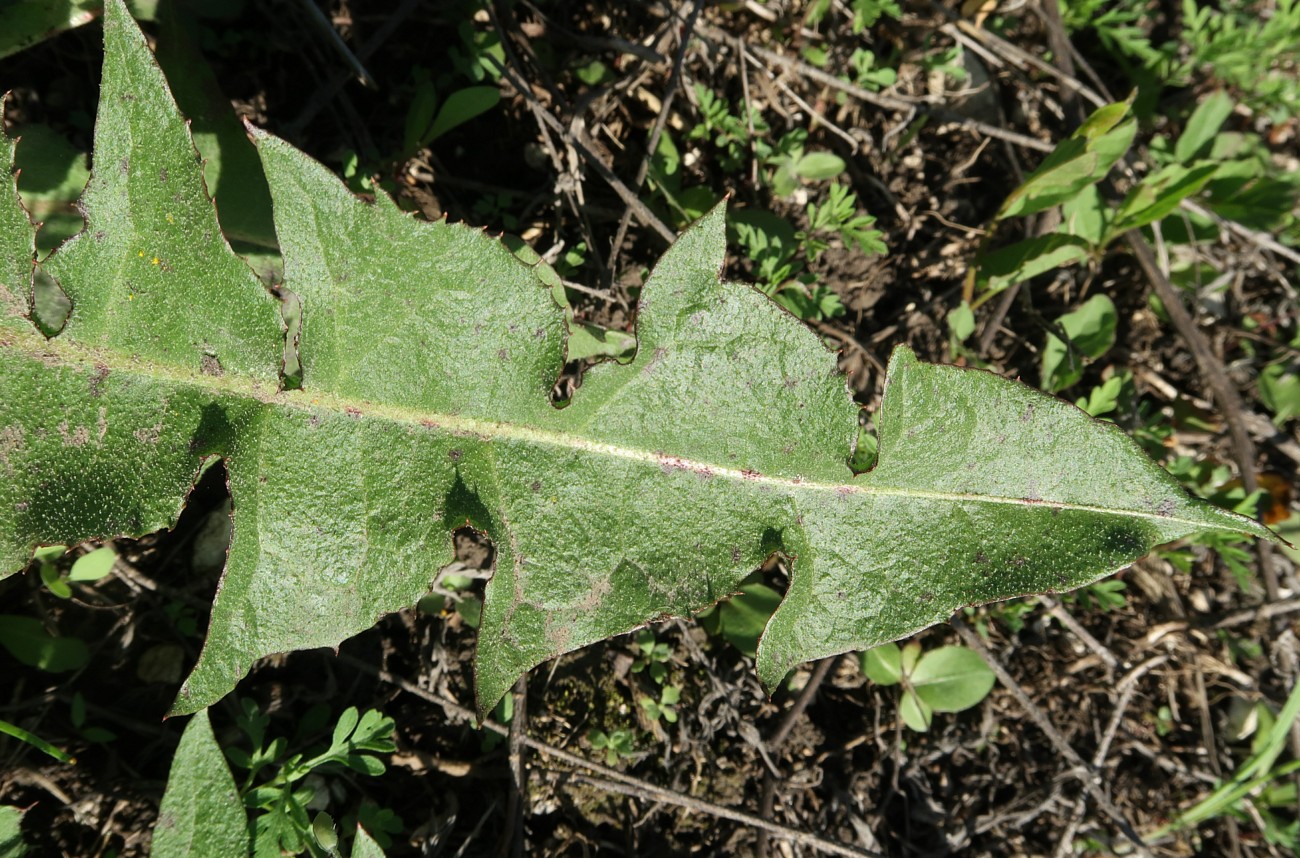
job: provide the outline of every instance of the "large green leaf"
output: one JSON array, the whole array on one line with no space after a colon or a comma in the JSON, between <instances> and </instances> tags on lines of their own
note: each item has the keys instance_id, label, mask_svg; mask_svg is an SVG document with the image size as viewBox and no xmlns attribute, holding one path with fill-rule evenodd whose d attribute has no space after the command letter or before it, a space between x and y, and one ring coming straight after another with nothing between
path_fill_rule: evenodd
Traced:
<instances>
[{"instance_id":1,"label":"large green leaf","mask_svg":"<svg viewBox=\"0 0 1300 858\"><path fill-rule=\"evenodd\" d=\"M206 194L198 158L188 130L136 25L118 4L108 4L104 20L105 55L99 116L96 123L94 171L82 199L87 229L60 247L41 267L62 286L76 308L63 334L81 344L216 377L234 371L274 387L278 376L281 330L277 303L242 261L229 250Z\"/></svg>"},{"instance_id":2,"label":"large green leaf","mask_svg":"<svg viewBox=\"0 0 1300 858\"><path fill-rule=\"evenodd\" d=\"M478 708L488 711L524 670L555 656L665 616L688 616L736 592L744 578L774 551L791 559L791 585L757 650L758 671L770 688L799 662L882 643L946 619L958 606L1086 584L1136 559L1156 544L1204 529L1268 533L1259 525L1191 499L1127 437L1053 398L988 373L923 365L904 347L891 361L880 413L880 463L856 479L847 466L859 417L831 355L816 336L749 286L719 281L725 246L723 210L710 212L667 252L642 290L634 360L597 366L564 410L547 398L564 358L564 314L534 271L480 230L407 217L382 195L374 206L356 199L330 172L274 136L255 134L271 189L288 287L302 298L302 390L276 390L282 342L276 304L222 241L185 128L140 35L119 0L111 0L105 16L106 59L86 231L44 263L74 300L65 332L48 341L24 323L0 329L1 549L6 568L18 568L39 544L148 532L171 522L206 458L226 459L234 510L232 545L201 658L175 707L193 711L225 695L260 655L330 645L417 601L452 554L449 532L469 522L493 538L498 562L485 596L476 662ZM22 225L0 243L26 254Z\"/></svg>"},{"instance_id":3,"label":"large green leaf","mask_svg":"<svg viewBox=\"0 0 1300 858\"><path fill-rule=\"evenodd\" d=\"M353 844L352 858L384 858L384 851L377 842L359 824Z\"/></svg>"},{"instance_id":4,"label":"large green leaf","mask_svg":"<svg viewBox=\"0 0 1300 858\"><path fill-rule=\"evenodd\" d=\"M194 858L244 856L250 852L246 813L235 783L212 729L206 710L197 713L186 726L172 763L167 786L160 804L158 820L153 833L152 854L156 858Z\"/></svg>"},{"instance_id":5,"label":"large green leaf","mask_svg":"<svg viewBox=\"0 0 1300 858\"><path fill-rule=\"evenodd\" d=\"M19 200L15 174L15 142L4 135L0 125L0 328L9 328L22 331L30 329L25 319L30 309L32 266L36 251L35 242L36 230ZM0 94L0 118L5 106L5 98ZM0 433L0 450L5 450L5 436Z\"/></svg>"}]
</instances>

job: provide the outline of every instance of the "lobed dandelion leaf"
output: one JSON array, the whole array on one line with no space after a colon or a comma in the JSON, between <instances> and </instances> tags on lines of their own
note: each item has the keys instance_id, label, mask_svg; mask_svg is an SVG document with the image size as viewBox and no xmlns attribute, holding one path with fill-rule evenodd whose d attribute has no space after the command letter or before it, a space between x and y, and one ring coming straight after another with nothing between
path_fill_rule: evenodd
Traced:
<instances>
[{"instance_id":1,"label":"lobed dandelion leaf","mask_svg":"<svg viewBox=\"0 0 1300 858\"><path fill-rule=\"evenodd\" d=\"M750 286L720 280L726 240L721 206L686 231L655 267L638 305L635 359L595 367L566 408L547 397L565 359L565 316L537 274L495 239L463 225L419 222L385 199L362 202L323 166L268 133L253 132L271 191L287 287L302 298L301 390L281 389L282 328L278 304L223 240L187 128L140 33L120 0L108 0L105 13L105 61L91 181L83 199L87 227L36 268L72 299L64 330L47 340L30 321L33 233L12 182L13 143L0 147L0 559L4 572L19 569L40 545L146 533L172 524L205 463L225 460L233 502L232 542L201 658L179 693L176 712L198 711L228 693L259 656L333 645L418 600L452 554L451 532L467 523L488 533L497 548L496 570L487 587L476 656L477 704L486 713L524 671L555 656L667 616L689 616L737 592L743 579L775 551L790 559L791 582L757 649L758 674L770 688L800 662L879 644L944 620L960 606L1084 585L1129 564L1158 544L1206 529L1269 535L1262 526L1189 497L1124 434L1047 395L988 373L922 364L902 346L891 359L880 414L880 462L856 478L848 467L858 416L831 353L815 335Z\"/></svg>"}]
</instances>

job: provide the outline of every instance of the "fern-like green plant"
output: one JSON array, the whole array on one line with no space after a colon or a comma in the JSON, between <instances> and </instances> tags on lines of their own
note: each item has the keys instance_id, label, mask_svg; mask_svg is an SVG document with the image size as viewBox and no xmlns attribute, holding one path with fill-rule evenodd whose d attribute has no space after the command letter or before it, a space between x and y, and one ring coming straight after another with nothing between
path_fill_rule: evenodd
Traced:
<instances>
[{"instance_id":1,"label":"fern-like green plant","mask_svg":"<svg viewBox=\"0 0 1300 858\"><path fill-rule=\"evenodd\" d=\"M657 265L640 295L634 360L597 366L563 410L547 398L565 358L566 317L537 273L493 238L465 226L417 221L383 195L363 203L323 166L270 134L251 128L271 190L287 288L301 298L301 389L284 389L281 307L224 241L189 134L142 36L120 0L108 0L104 20L106 50L92 177L83 197L87 227L41 263L12 176L14 142L0 139L0 566L18 570L38 546L145 533L172 524L199 472L217 458L226 462L233 503L233 539L200 661L181 689L174 711L195 712L227 694L257 658L275 652L332 645L420 599L452 554L450 532L469 523L495 541L498 563L485 593L476 659L477 704L486 714L523 672L547 659L669 615L689 616L737 592L747 575L774 552L788 557L792 581L757 647L757 672L770 688L798 663L888 642L945 619L960 606L1085 585L1135 560L1155 545L1204 530L1270 535L1257 523L1190 498L1124 434L1047 395L988 373L921 364L906 347L893 354L879 414L879 460L871 472L856 477L849 467L859 417L830 352L814 334L749 286L719 280L725 249L724 212L718 207L685 232ZM72 310L59 334L47 339L30 320L35 278L68 294Z\"/></svg>"}]
</instances>

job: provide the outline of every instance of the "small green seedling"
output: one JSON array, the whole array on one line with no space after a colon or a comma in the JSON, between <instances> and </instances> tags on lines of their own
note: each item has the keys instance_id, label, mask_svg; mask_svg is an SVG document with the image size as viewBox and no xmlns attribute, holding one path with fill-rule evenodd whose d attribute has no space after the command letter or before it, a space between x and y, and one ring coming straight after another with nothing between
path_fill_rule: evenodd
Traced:
<instances>
[{"instance_id":1,"label":"small green seedling","mask_svg":"<svg viewBox=\"0 0 1300 858\"><path fill-rule=\"evenodd\" d=\"M481 618L482 606L481 599L470 591L478 575L472 574L465 574L443 570L431 587L431 592L417 603L418 610L425 614L446 615L453 611L471 628L477 629Z\"/></svg>"},{"instance_id":2,"label":"small green seedling","mask_svg":"<svg viewBox=\"0 0 1300 858\"><path fill-rule=\"evenodd\" d=\"M1071 592L1068 596L1067 602L1077 604L1086 610L1093 611L1098 610L1105 612L1121 609L1127 605L1127 600L1124 594L1126 587L1125 582L1115 579L1100 581L1079 590Z\"/></svg>"},{"instance_id":3,"label":"small green seedling","mask_svg":"<svg viewBox=\"0 0 1300 858\"><path fill-rule=\"evenodd\" d=\"M1119 410L1126 401L1131 402L1135 395L1132 375L1130 371L1124 370L1104 376L1102 383L1092 388L1088 395L1077 400L1075 405L1094 417L1108 417Z\"/></svg>"},{"instance_id":4,"label":"small green seedling","mask_svg":"<svg viewBox=\"0 0 1300 858\"><path fill-rule=\"evenodd\" d=\"M949 350L953 359L964 358L969 362L977 359L976 351L965 344L976 332L976 320L969 303L963 300L960 304L948 312L946 319L949 335Z\"/></svg>"},{"instance_id":5,"label":"small green seedling","mask_svg":"<svg viewBox=\"0 0 1300 858\"><path fill-rule=\"evenodd\" d=\"M656 722L662 719L670 724L678 722L678 713L676 707L680 699L681 688L675 686L666 686L661 689L660 698L657 702L652 697L642 697L639 702L649 718Z\"/></svg>"},{"instance_id":6,"label":"small green seedling","mask_svg":"<svg viewBox=\"0 0 1300 858\"><path fill-rule=\"evenodd\" d=\"M755 152L761 156L763 152L758 152L758 140L764 140L771 130L761 112L754 107L749 108L747 117L743 118L732 113L729 103L702 84L696 83L694 91L702 120L688 132L688 140L709 140L718 152L720 167L729 172L735 172L740 169L749 153L749 140L754 139Z\"/></svg>"},{"instance_id":7,"label":"small green seedling","mask_svg":"<svg viewBox=\"0 0 1300 858\"><path fill-rule=\"evenodd\" d=\"M924 733L931 726L934 712L958 712L974 707L986 697L995 683L995 675L976 652L959 646L946 646L923 654L919 643L912 640L901 649L893 642L860 653L860 663L868 678L880 685L901 685L903 695L899 708L900 718L913 730Z\"/></svg>"},{"instance_id":8,"label":"small green seedling","mask_svg":"<svg viewBox=\"0 0 1300 858\"><path fill-rule=\"evenodd\" d=\"M281 736L267 742L266 730L271 720L251 701L245 700L237 725L250 741L252 753L232 746L224 751L231 764L248 772L239 791L245 807L259 812L252 823L256 854L302 853L330 855L330 847L317 836L333 832L333 821L327 816L308 817L308 807L316 801L318 790L327 789L313 774L348 769L373 777L381 775L387 768L374 754L391 753L397 749L392 738L395 722L374 709L361 713L353 706L343 711L335 725L329 747L306 759L303 753L288 755L289 741ZM322 707L309 715L300 726L299 733L310 732L305 728L315 725L323 726L321 715L329 714Z\"/></svg>"},{"instance_id":9,"label":"small green seedling","mask_svg":"<svg viewBox=\"0 0 1300 858\"><path fill-rule=\"evenodd\" d=\"M843 315L845 311L837 293L817 281L816 277L806 270L805 259L810 259L811 249L805 240L808 234L797 233L789 221L765 210L750 209L738 212L731 225L736 242L754 264L753 273L760 290L797 317L807 320L819 320Z\"/></svg>"},{"instance_id":10,"label":"small green seedling","mask_svg":"<svg viewBox=\"0 0 1300 858\"><path fill-rule=\"evenodd\" d=\"M738 115L725 100L698 82L694 90L702 120L688 132L688 140L710 141L717 152L720 166L728 172L738 172L751 156L768 168L761 177L763 184L779 197L788 197L805 182L815 182L836 178L846 170L846 163L838 156L825 150L807 151L808 130L800 128L792 129L773 141L770 127L758 109L751 107L746 118Z\"/></svg>"},{"instance_id":11,"label":"small green seedling","mask_svg":"<svg viewBox=\"0 0 1300 858\"><path fill-rule=\"evenodd\" d=\"M877 66L875 53L859 48L854 50L849 59L849 65L852 71L852 82L859 86L874 91L878 91L894 85L897 81L897 70L888 66Z\"/></svg>"},{"instance_id":12,"label":"small green seedling","mask_svg":"<svg viewBox=\"0 0 1300 858\"><path fill-rule=\"evenodd\" d=\"M409 157L452 130L491 110L500 102L500 92L496 86L472 86L450 90L441 100L427 70L417 67L413 71L415 79L414 92L405 123L403 156Z\"/></svg>"},{"instance_id":13,"label":"small green seedling","mask_svg":"<svg viewBox=\"0 0 1300 858\"><path fill-rule=\"evenodd\" d=\"M667 675L668 667L672 654L671 649L667 643L657 641L652 630L644 629L637 633L635 641L637 647L640 651L631 668L632 673L646 672L657 684L662 685Z\"/></svg>"},{"instance_id":14,"label":"small green seedling","mask_svg":"<svg viewBox=\"0 0 1300 858\"><path fill-rule=\"evenodd\" d=\"M116 551L110 546L104 546L82 555L76 559L66 575L60 572L58 561L66 554L67 548L63 545L54 545L37 548L33 555L39 566L39 573L43 583L51 594L63 599L71 598L72 592L68 582L77 582L84 583L98 581L110 573L117 558Z\"/></svg>"},{"instance_id":15,"label":"small green seedling","mask_svg":"<svg viewBox=\"0 0 1300 858\"><path fill-rule=\"evenodd\" d=\"M1149 717L1158 736L1165 737L1172 733L1176 726L1176 722L1174 718L1172 709L1167 705L1161 705L1152 716Z\"/></svg>"},{"instance_id":16,"label":"small green seedling","mask_svg":"<svg viewBox=\"0 0 1300 858\"><path fill-rule=\"evenodd\" d=\"M605 761L607 766L614 766L621 760L628 759L635 755L635 739L633 731L625 729L618 729L608 733L598 729L592 729L586 737L594 750L605 752Z\"/></svg>"},{"instance_id":17,"label":"small green seedling","mask_svg":"<svg viewBox=\"0 0 1300 858\"><path fill-rule=\"evenodd\" d=\"M566 345L566 356L569 361L576 361L597 358L612 358L622 363L626 363L634 357L636 350L636 340L634 336L625 332L575 320L569 321L569 338Z\"/></svg>"},{"instance_id":18,"label":"small green seedling","mask_svg":"<svg viewBox=\"0 0 1300 858\"><path fill-rule=\"evenodd\" d=\"M901 21L901 9L894 0L853 0L846 4L835 4L838 11L852 16L852 34L857 35L864 29L873 25L884 15ZM831 0L813 0L808 6L804 16L804 27L817 27L832 9Z\"/></svg>"},{"instance_id":19,"label":"small green seedling","mask_svg":"<svg viewBox=\"0 0 1300 858\"><path fill-rule=\"evenodd\" d=\"M990 621L996 621L1011 635L1018 635L1027 624L1029 618L1039 610L1041 602L1035 596L992 603L985 606L965 608L963 612L968 620L983 639L988 640L990 636Z\"/></svg>"},{"instance_id":20,"label":"small green seedling","mask_svg":"<svg viewBox=\"0 0 1300 858\"><path fill-rule=\"evenodd\" d=\"M820 205L810 202L807 206L808 230L797 233L795 237L803 243L805 256L810 262L816 260L820 254L830 247L829 237L837 235L847 248L859 250L863 253L884 255L887 251L882 232L873 228L877 219L869 215L858 215L858 197L851 189L833 181L827 191L826 201Z\"/></svg>"},{"instance_id":21,"label":"small green seedling","mask_svg":"<svg viewBox=\"0 0 1300 858\"><path fill-rule=\"evenodd\" d=\"M178 600L169 602L163 606L163 611L178 633L184 637L197 637L199 633L197 612L193 606Z\"/></svg>"},{"instance_id":22,"label":"small green seedling","mask_svg":"<svg viewBox=\"0 0 1300 858\"><path fill-rule=\"evenodd\" d=\"M1172 821L1147 834L1144 839L1153 844L1174 832L1194 827L1228 813L1233 812L1247 803L1253 804L1256 810L1265 812L1278 805L1273 803L1280 799L1294 809L1295 796L1293 784L1289 783L1289 776L1300 769L1300 759L1279 764L1278 758L1285 749L1292 726L1300 714L1300 683L1292 689L1286 702L1274 720L1266 726L1261 722L1253 747L1254 753L1233 775L1203 799L1182 813ZM1280 827L1270 830L1266 823L1265 832L1276 838L1275 842L1284 843L1290 838L1294 843L1295 832Z\"/></svg>"},{"instance_id":23,"label":"small green seedling","mask_svg":"<svg viewBox=\"0 0 1300 858\"><path fill-rule=\"evenodd\" d=\"M1279 427L1288 421L1300 415L1300 366L1293 362L1271 364L1263 368L1258 377L1257 384L1259 400L1274 414L1273 423Z\"/></svg>"},{"instance_id":24,"label":"small green seedling","mask_svg":"<svg viewBox=\"0 0 1300 858\"><path fill-rule=\"evenodd\" d=\"M767 182L777 196L788 197L805 182L813 182L836 178L846 170L846 165L841 157L826 151L804 151L808 134L805 129L795 129L782 136L777 142L775 149L763 160L774 169Z\"/></svg>"}]
</instances>

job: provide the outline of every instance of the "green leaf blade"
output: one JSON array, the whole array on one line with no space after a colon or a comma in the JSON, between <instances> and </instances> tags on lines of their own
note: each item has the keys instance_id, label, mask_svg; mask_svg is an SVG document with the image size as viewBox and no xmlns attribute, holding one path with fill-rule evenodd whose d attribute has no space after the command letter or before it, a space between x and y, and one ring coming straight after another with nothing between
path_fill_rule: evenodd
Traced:
<instances>
[{"instance_id":1,"label":"green leaf blade","mask_svg":"<svg viewBox=\"0 0 1300 858\"><path fill-rule=\"evenodd\" d=\"M22 836L21 823L25 810L10 806L0 806L0 858L21 858L29 852Z\"/></svg>"},{"instance_id":2,"label":"green leaf blade","mask_svg":"<svg viewBox=\"0 0 1300 858\"><path fill-rule=\"evenodd\" d=\"M1022 240L984 255L980 260L979 277L983 284L981 301L1018 283L1024 282L1048 271L1086 262L1092 247L1087 239L1061 232L1056 232Z\"/></svg>"},{"instance_id":3,"label":"green leaf blade","mask_svg":"<svg viewBox=\"0 0 1300 858\"><path fill-rule=\"evenodd\" d=\"M36 618L18 615L0 614L0 644L16 658L25 663L51 673L68 672L82 667L90 658L89 648L80 638L50 635Z\"/></svg>"},{"instance_id":4,"label":"green leaf blade","mask_svg":"<svg viewBox=\"0 0 1300 858\"><path fill-rule=\"evenodd\" d=\"M207 858L224 858L249 854L249 840L246 815L233 779L211 727L206 710L200 710L187 725L173 760L167 786L160 805L158 821L153 834L152 855L162 858Z\"/></svg>"},{"instance_id":5,"label":"green leaf blade","mask_svg":"<svg viewBox=\"0 0 1300 858\"><path fill-rule=\"evenodd\" d=\"M933 721L933 709L912 690L906 689L900 699L899 710L900 719L911 729L917 732L927 732Z\"/></svg>"},{"instance_id":6,"label":"green leaf blade","mask_svg":"<svg viewBox=\"0 0 1300 858\"><path fill-rule=\"evenodd\" d=\"M8 574L28 560L35 545L53 543L72 545L91 539L148 533L173 523L201 467L203 455L221 443L236 417L222 393L177 381L172 368L143 365L121 355L95 349L82 349L60 337L47 343L31 326L26 334L8 339L0 332L0 435L6 439L0 448L0 554Z\"/></svg>"},{"instance_id":7,"label":"green leaf blade","mask_svg":"<svg viewBox=\"0 0 1300 858\"><path fill-rule=\"evenodd\" d=\"M1189 167L1172 165L1149 177L1134 188L1120 205L1110 231L1115 235L1150 224L1171 214L1184 199L1197 193L1211 180L1220 169L1220 164L1213 162L1199 162Z\"/></svg>"},{"instance_id":8,"label":"green leaf blade","mask_svg":"<svg viewBox=\"0 0 1300 858\"><path fill-rule=\"evenodd\" d=\"M1042 353L1042 383L1045 390L1056 392L1071 386L1082 378L1083 372L1082 358L1097 359L1107 352L1115 343L1118 314L1112 300L1103 293L1092 297L1076 310L1066 314L1058 319L1058 326L1070 339L1069 347L1054 333L1050 333Z\"/></svg>"},{"instance_id":9,"label":"green leaf blade","mask_svg":"<svg viewBox=\"0 0 1300 858\"><path fill-rule=\"evenodd\" d=\"M203 184L202 171L190 135L139 30L120 0L111 0L104 6L105 61L95 136L95 168L82 200L87 229L60 247L42 267L70 296L74 308L62 337L138 355L143 359L213 374L239 372L276 385L281 359L282 330L276 301L225 242Z\"/></svg>"},{"instance_id":10,"label":"green leaf blade","mask_svg":"<svg viewBox=\"0 0 1300 858\"><path fill-rule=\"evenodd\" d=\"M1037 213L1065 202L1087 187L1100 181L1129 148L1136 134L1137 124L1136 119L1126 118L1133 102L1131 96L1128 101L1106 105L1098 109L1068 138L1060 143L1028 178L1008 196L997 215L998 220Z\"/></svg>"},{"instance_id":11,"label":"green leaf blade","mask_svg":"<svg viewBox=\"0 0 1300 858\"><path fill-rule=\"evenodd\" d=\"M453 129L470 121L494 108L500 101L500 90L493 86L472 86L454 91L449 95L441 106L430 128L420 140L420 145L428 145Z\"/></svg>"},{"instance_id":12,"label":"green leaf blade","mask_svg":"<svg viewBox=\"0 0 1300 858\"><path fill-rule=\"evenodd\" d=\"M890 642L866 651L861 656L861 662L864 672L870 680L878 684L887 686L899 684L903 674L900 648L894 643Z\"/></svg>"},{"instance_id":13,"label":"green leaf blade","mask_svg":"<svg viewBox=\"0 0 1300 858\"><path fill-rule=\"evenodd\" d=\"M801 178L814 181L830 179L843 174L846 169L845 162L840 157L829 152L812 152L801 157L795 164L794 172Z\"/></svg>"},{"instance_id":14,"label":"green leaf blade","mask_svg":"<svg viewBox=\"0 0 1300 858\"><path fill-rule=\"evenodd\" d=\"M947 646L925 653L909 679L916 692L932 710L939 712L958 712L973 707L985 698L997 680L991 669L976 652L962 647Z\"/></svg>"},{"instance_id":15,"label":"green leaf blade","mask_svg":"<svg viewBox=\"0 0 1300 858\"><path fill-rule=\"evenodd\" d=\"M0 124L0 327L21 331L31 329L27 317L30 307L31 285L36 247L35 243L36 229L19 199L16 178L14 174L16 146L14 141L7 136ZM5 112L5 98L0 95L0 120Z\"/></svg>"},{"instance_id":16,"label":"green leaf blade","mask_svg":"<svg viewBox=\"0 0 1300 858\"><path fill-rule=\"evenodd\" d=\"M385 853L376 841L362 826L358 824L351 854L351 858L384 858Z\"/></svg>"},{"instance_id":17,"label":"green leaf blade","mask_svg":"<svg viewBox=\"0 0 1300 858\"><path fill-rule=\"evenodd\" d=\"M1152 545L1203 528L1266 534L1255 524L1192 501L1124 436L1041 394L991 375L922 365L904 348L893 358L882 409L880 464L857 479L848 468L859 419L833 355L818 338L750 286L719 281L725 248L724 211L711 211L666 253L642 291L632 361L595 367L565 409L547 397L564 361L565 314L533 270L491 238L467 227L416 222L383 198L374 206L356 200L329 171L267 134L255 134L272 195L288 285L302 300L302 390L278 390L275 373L283 346L276 305L225 247L198 175L194 152L140 36L118 0L109 0L104 98L88 205L90 227L47 263L76 302L66 331L48 342L30 326L0 329L0 525L10 569L25 563L35 545L141 532L171 523L206 456L225 459L232 496L234 531L203 654L177 700L176 712L195 711L227 694L259 656L332 645L421 598L452 554L450 534L467 523L487 533L498 551L482 608L476 668L478 710L487 713L522 673L545 660L665 616L689 616L736 593L747 576L774 552L791 559L792 584L757 648L760 676L771 686L794 664L903 637L968 604L1084 584L1137 558ZM23 224L13 223L0 236L8 267L30 266Z\"/></svg>"},{"instance_id":18,"label":"green leaf blade","mask_svg":"<svg viewBox=\"0 0 1300 858\"><path fill-rule=\"evenodd\" d=\"M799 662L879 645L947 619L956 609L1029 593L1053 592L1082 586L1132 563L1154 546L1200 530L1230 530L1270 537L1263 526L1188 497L1172 477L1144 456L1133 440L1057 399L985 372L919 364L909 350L900 346L891 360L879 418L881 454L875 469L833 492L810 487L792 493L803 522L798 538L787 528L787 543L797 556L787 597L774 616L757 651L759 676L770 689Z\"/></svg>"},{"instance_id":19,"label":"green leaf blade","mask_svg":"<svg viewBox=\"0 0 1300 858\"><path fill-rule=\"evenodd\" d=\"M1210 147L1223 124L1232 113L1234 106L1232 98L1224 90L1217 90L1203 99L1189 119L1174 148L1174 158L1181 164L1189 164L1195 159L1209 154Z\"/></svg>"},{"instance_id":20,"label":"green leaf blade","mask_svg":"<svg viewBox=\"0 0 1300 858\"><path fill-rule=\"evenodd\" d=\"M604 364L591 370L574 400L558 417L565 429L603 443L661 452L670 457L775 476L838 481L850 476L847 465L856 431L856 410L823 342L748 285L718 280L725 254L725 212L720 205L681 235L656 266L643 291L637 318L638 347L635 359L627 365ZM693 391L694 406L683 408L682 391Z\"/></svg>"},{"instance_id":21,"label":"green leaf blade","mask_svg":"<svg viewBox=\"0 0 1300 858\"><path fill-rule=\"evenodd\" d=\"M111 572L117 558L116 552L109 546L104 546L79 557L74 563L69 572L68 581L91 582L99 580Z\"/></svg>"},{"instance_id":22,"label":"green leaf blade","mask_svg":"<svg viewBox=\"0 0 1300 858\"><path fill-rule=\"evenodd\" d=\"M342 396L489 420L533 421L552 410L548 397L563 357L564 316L528 266L483 232L462 224L432 224L419 221L390 205L369 205L358 199L326 168L274 137L253 131L271 188L277 233L285 254L285 282L304 300L300 348L305 387Z\"/></svg>"}]
</instances>

